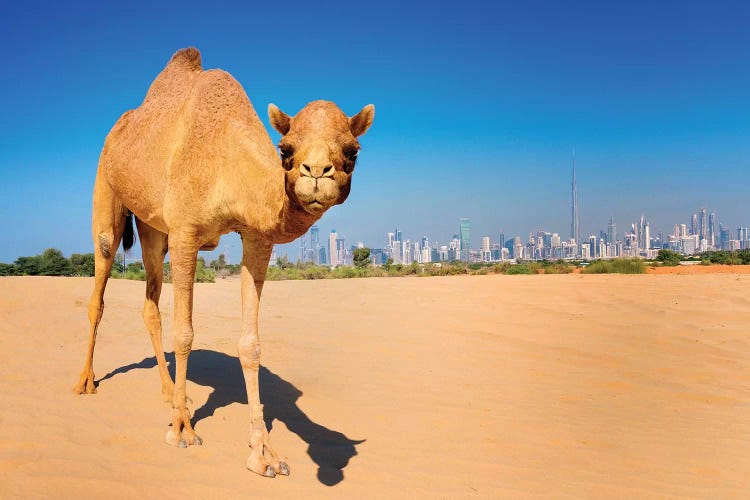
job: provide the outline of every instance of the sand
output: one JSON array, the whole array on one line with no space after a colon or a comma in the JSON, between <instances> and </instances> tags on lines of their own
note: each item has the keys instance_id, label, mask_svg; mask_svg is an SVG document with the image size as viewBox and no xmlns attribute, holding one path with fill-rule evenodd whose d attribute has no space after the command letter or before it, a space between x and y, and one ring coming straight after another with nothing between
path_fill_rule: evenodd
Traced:
<instances>
[{"instance_id":1,"label":"sand","mask_svg":"<svg viewBox=\"0 0 750 500\"><path fill-rule=\"evenodd\" d=\"M271 442L292 467L291 477L263 478L246 471L248 412L240 368L235 356L239 325L239 281L196 285L195 344L189 367L188 391L204 446L179 449L163 445L170 409L161 400L159 377L140 314L144 283L110 280L94 367L100 382L96 396L74 396L71 391L83 362L87 331L86 303L92 286L91 278L0 278L0 498L104 498L318 498L748 498L750 480L750 274L663 275L576 275L363 279L267 283L262 305L261 330L263 346L262 397L272 423ZM165 285L162 308L165 319L165 344L171 346L172 289Z\"/></svg>"},{"instance_id":2,"label":"sand","mask_svg":"<svg viewBox=\"0 0 750 500\"><path fill-rule=\"evenodd\" d=\"M666 266L657 266L649 267L647 271L650 274L678 274L682 275L691 274L714 274L718 273L729 274L750 274L750 265L706 265L694 264L692 265Z\"/></svg>"}]
</instances>

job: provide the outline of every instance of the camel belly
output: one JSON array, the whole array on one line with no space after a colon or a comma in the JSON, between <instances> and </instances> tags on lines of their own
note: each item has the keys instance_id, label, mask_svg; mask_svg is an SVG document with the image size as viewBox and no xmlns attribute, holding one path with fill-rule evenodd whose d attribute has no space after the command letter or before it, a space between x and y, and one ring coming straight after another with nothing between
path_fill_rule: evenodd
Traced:
<instances>
[{"instance_id":1,"label":"camel belly","mask_svg":"<svg viewBox=\"0 0 750 500\"><path fill-rule=\"evenodd\" d=\"M218 247L220 239L220 235L219 235L205 242L200 248L201 251L209 251L214 250Z\"/></svg>"}]
</instances>

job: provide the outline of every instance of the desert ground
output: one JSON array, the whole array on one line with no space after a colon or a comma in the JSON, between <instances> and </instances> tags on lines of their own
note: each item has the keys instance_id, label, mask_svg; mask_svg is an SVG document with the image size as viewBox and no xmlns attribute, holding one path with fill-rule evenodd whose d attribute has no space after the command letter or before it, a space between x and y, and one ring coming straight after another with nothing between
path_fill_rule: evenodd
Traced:
<instances>
[{"instance_id":1,"label":"desert ground","mask_svg":"<svg viewBox=\"0 0 750 500\"><path fill-rule=\"evenodd\" d=\"M291 476L267 479L246 471L248 415L244 385L236 353L240 311L239 282L233 279L195 286L195 345L188 371L188 393L203 446L177 449L163 443L170 412L161 397L159 378L141 314L145 283L111 279L94 364L99 383L97 395L77 396L70 393L83 363L88 325L86 307L93 279L26 277L0 279L0 497L5 498L317 498L747 498L750 487L750 275L709 273L684 275L613 275L465 276L438 278L386 278L266 283L261 310L262 363L261 388L272 444L291 466ZM171 352L172 289L166 284L162 300L166 343Z\"/></svg>"}]
</instances>

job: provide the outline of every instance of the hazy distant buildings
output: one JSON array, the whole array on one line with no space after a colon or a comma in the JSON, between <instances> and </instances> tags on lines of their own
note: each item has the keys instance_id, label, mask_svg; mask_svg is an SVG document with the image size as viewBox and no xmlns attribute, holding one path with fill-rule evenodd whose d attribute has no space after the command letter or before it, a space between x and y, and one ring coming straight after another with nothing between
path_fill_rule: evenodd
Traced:
<instances>
[{"instance_id":1,"label":"hazy distant buildings","mask_svg":"<svg viewBox=\"0 0 750 500\"><path fill-rule=\"evenodd\" d=\"M336 230L332 228L329 238L329 250L328 254L330 258L329 266L333 267L338 266L338 254L336 242L337 238Z\"/></svg>"},{"instance_id":2,"label":"hazy distant buildings","mask_svg":"<svg viewBox=\"0 0 750 500\"><path fill-rule=\"evenodd\" d=\"M460 218L460 260L467 262L469 261L470 252L471 248L471 231L470 220L467 218Z\"/></svg>"},{"instance_id":3,"label":"hazy distant buildings","mask_svg":"<svg viewBox=\"0 0 750 500\"><path fill-rule=\"evenodd\" d=\"M740 243L742 249L750 249L750 240L748 234L748 227L739 227L737 230L737 239Z\"/></svg>"},{"instance_id":4,"label":"hazy distant buildings","mask_svg":"<svg viewBox=\"0 0 750 500\"><path fill-rule=\"evenodd\" d=\"M577 248L580 243L580 225L578 209L577 186L576 182L575 159L575 155L573 155L572 172L571 195L571 232L570 236ZM574 257L577 256L578 252L574 250Z\"/></svg>"},{"instance_id":5,"label":"hazy distant buildings","mask_svg":"<svg viewBox=\"0 0 750 500\"><path fill-rule=\"evenodd\" d=\"M427 236L406 240L399 229L386 233L387 241L382 249L370 249L371 261L374 265L383 265L390 259L396 265L424 265L449 261L480 262L489 263L509 260L524 261L568 259L607 259L623 257L655 258L660 249L668 249L688 255L695 255L706 251L750 249L749 231L747 226L738 226L736 232L717 220L716 213L703 208L691 215L689 224L677 222L668 233L659 230L652 238L650 221L643 214L618 238L617 227L613 217L609 217L606 231L602 229L582 241L574 237L563 239L559 233L539 229L528 233L528 239L516 236L507 239L503 231L498 232L499 242L489 236L481 236L481 247L474 251L471 247L471 224L469 218L460 218L458 234L454 234L447 244L430 241ZM347 249L344 238L333 229L330 234L328 244L321 245L318 226L313 224L308 233L300 238L300 260L332 266L353 265L354 249L366 246L366 242L359 241ZM571 234L577 229L571 212ZM576 196L575 175L573 171L572 193Z\"/></svg>"}]
</instances>

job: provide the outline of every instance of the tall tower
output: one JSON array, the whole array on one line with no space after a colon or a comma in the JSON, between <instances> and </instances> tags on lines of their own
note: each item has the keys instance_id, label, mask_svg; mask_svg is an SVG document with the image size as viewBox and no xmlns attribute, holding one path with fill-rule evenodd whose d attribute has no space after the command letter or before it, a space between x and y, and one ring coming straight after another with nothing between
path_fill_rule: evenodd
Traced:
<instances>
[{"instance_id":1,"label":"tall tower","mask_svg":"<svg viewBox=\"0 0 750 500\"><path fill-rule=\"evenodd\" d=\"M329 238L329 265L333 267L337 266L339 262L339 258L338 256L336 243L337 237L336 230L332 228Z\"/></svg>"},{"instance_id":2,"label":"tall tower","mask_svg":"<svg viewBox=\"0 0 750 500\"><path fill-rule=\"evenodd\" d=\"M471 245L470 241L471 239L470 232L470 220L467 218L460 218L460 251L461 261L469 262Z\"/></svg>"},{"instance_id":3,"label":"tall tower","mask_svg":"<svg viewBox=\"0 0 750 500\"><path fill-rule=\"evenodd\" d=\"M612 217L611 217L608 224L607 243L614 245L617 240L617 232L616 225Z\"/></svg>"},{"instance_id":4,"label":"tall tower","mask_svg":"<svg viewBox=\"0 0 750 500\"><path fill-rule=\"evenodd\" d=\"M580 235L579 220L578 207L577 190L575 164L575 153L573 150L572 176L571 193L572 197L571 202L571 239L575 239L576 246L575 255L577 256L580 243Z\"/></svg>"},{"instance_id":5,"label":"tall tower","mask_svg":"<svg viewBox=\"0 0 750 500\"><path fill-rule=\"evenodd\" d=\"M707 230L706 209L702 207L699 211L698 219L699 229L699 239L702 240L707 238Z\"/></svg>"},{"instance_id":6,"label":"tall tower","mask_svg":"<svg viewBox=\"0 0 750 500\"><path fill-rule=\"evenodd\" d=\"M716 242L716 216L714 212L709 213L708 226L708 231L706 239L707 239L710 246L715 246Z\"/></svg>"}]
</instances>

